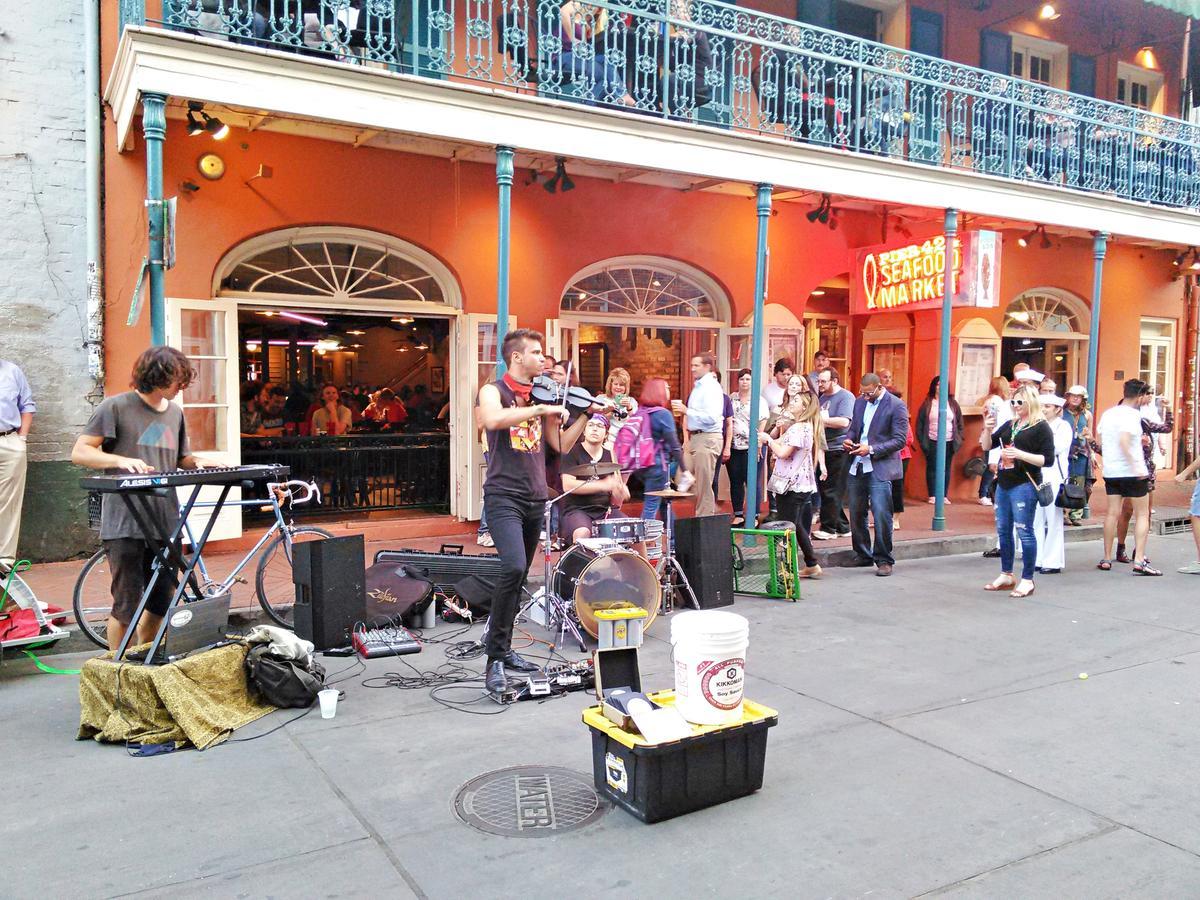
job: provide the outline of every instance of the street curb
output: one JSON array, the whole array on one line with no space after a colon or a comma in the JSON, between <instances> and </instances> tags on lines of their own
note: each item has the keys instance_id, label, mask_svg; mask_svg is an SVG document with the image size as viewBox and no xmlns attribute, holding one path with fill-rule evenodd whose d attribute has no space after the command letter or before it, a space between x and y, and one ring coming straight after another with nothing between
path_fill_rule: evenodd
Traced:
<instances>
[{"instance_id":1,"label":"street curb","mask_svg":"<svg viewBox=\"0 0 1200 900\"><path fill-rule=\"evenodd\" d=\"M897 561L929 558L972 553L980 553L996 546L996 536L992 534L972 534L925 538L894 542L893 555ZM823 567L851 567L855 565L856 554L850 546L831 549L816 549L819 564ZM1103 525L1096 524L1068 528L1065 532L1065 543L1073 543L1103 539Z\"/></svg>"}]
</instances>

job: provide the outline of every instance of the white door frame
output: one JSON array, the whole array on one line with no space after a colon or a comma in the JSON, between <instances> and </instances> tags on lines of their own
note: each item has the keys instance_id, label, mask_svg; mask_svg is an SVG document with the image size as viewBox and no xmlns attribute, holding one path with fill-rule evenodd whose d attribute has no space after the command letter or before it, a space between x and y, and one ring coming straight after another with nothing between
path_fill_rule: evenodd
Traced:
<instances>
[{"instance_id":1,"label":"white door frame","mask_svg":"<svg viewBox=\"0 0 1200 900\"><path fill-rule=\"evenodd\" d=\"M193 357L198 360L225 359L225 404L183 404L182 395L175 401L185 408L227 408L224 435L217 434L218 448L193 448L204 462L216 465L236 466L241 464L240 445L240 409L239 354L236 301L225 299L202 299L166 298L167 344L182 350L182 313L187 310L223 314L225 357ZM222 540L240 537L242 533L241 507L230 505L221 511L210 535L210 540ZM209 510L203 508L189 516L189 524L194 534L200 534L209 518ZM198 497L202 501L213 501L219 496L220 487L205 486ZM241 488L233 487L226 498L231 502L241 500Z\"/></svg>"},{"instance_id":2,"label":"white door frame","mask_svg":"<svg viewBox=\"0 0 1200 900\"><path fill-rule=\"evenodd\" d=\"M478 313L463 313L458 320L457 352L456 358L460 364L455 364L453 370L458 400L452 401L451 407L456 437L451 444L459 450L452 455L453 488L451 501L452 513L461 520L479 520L482 509L482 492L485 469L475 416L475 403L479 388L480 344L478 338L480 324L497 322L496 314ZM510 314L507 331L516 327L517 317ZM498 345L504 334L499 331L497 338Z\"/></svg>"}]
</instances>

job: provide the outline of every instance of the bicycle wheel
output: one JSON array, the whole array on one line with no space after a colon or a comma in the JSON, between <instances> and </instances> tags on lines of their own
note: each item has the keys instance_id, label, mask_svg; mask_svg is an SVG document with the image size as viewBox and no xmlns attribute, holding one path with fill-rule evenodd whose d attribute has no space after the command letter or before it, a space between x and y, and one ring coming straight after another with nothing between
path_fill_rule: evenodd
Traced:
<instances>
[{"instance_id":1,"label":"bicycle wheel","mask_svg":"<svg viewBox=\"0 0 1200 900\"><path fill-rule=\"evenodd\" d=\"M75 584L73 595L73 607L75 618L82 633L95 644L104 649L108 649L107 622L112 608L111 573L105 551L99 550L85 564Z\"/></svg>"},{"instance_id":2,"label":"bicycle wheel","mask_svg":"<svg viewBox=\"0 0 1200 900\"><path fill-rule=\"evenodd\" d=\"M334 537L330 532L311 526L291 528L275 537L263 550L258 563L256 577L256 593L262 608L273 621L289 629L294 626L292 614L295 597L295 587L292 576L293 559L291 549L292 543Z\"/></svg>"}]
</instances>

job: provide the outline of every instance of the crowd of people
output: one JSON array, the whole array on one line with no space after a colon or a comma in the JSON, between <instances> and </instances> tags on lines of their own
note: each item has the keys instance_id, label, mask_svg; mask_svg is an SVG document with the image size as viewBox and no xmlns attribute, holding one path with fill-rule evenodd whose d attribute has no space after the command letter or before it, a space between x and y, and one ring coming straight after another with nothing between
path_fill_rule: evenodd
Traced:
<instances>
[{"instance_id":1,"label":"crowd of people","mask_svg":"<svg viewBox=\"0 0 1200 900\"><path fill-rule=\"evenodd\" d=\"M251 380L243 383L241 391L240 430L242 437L256 437L340 435L356 432L394 432L427 430L448 419L448 397L433 395L425 384L405 385L396 390L390 387L372 389L361 383L345 387L325 382L316 392L299 382L287 387L263 380Z\"/></svg>"}]
</instances>

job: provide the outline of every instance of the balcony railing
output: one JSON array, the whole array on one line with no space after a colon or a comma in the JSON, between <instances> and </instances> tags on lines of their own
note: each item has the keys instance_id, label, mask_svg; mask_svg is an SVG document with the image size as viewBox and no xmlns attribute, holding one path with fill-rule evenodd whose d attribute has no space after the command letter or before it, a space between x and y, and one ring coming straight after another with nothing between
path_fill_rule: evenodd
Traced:
<instances>
[{"instance_id":1,"label":"balcony railing","mask_svg":"<svg viewBox=\"0 0 1200 900\"><path fill-rule=\"evenodd\" d=\"M713 0L604 0L594 5L537 0L165 0L157 23L167 28L445 80L478 83L539 96L745 132L773 135L830 148L1188 209L1200 207L1200 129L1183 121L856 38ZM122 23L146 21L142 0L121 0Z\"/></svg>"}]
</instances>

